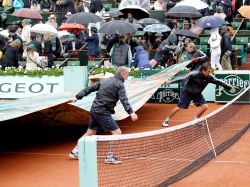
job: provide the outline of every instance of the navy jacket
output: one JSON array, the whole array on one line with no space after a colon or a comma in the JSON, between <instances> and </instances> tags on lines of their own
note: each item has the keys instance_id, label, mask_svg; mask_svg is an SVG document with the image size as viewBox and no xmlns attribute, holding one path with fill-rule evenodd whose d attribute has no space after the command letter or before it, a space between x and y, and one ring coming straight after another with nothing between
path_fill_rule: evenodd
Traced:
<instances>
[{"instance_id":1,"label":"navy jacket","mask_svg":"<svg viewBox=\"0 0 250 187\"><path fill-rule=\"evenodd\" d=\"M226 84L218 79L217 80L214 76L210 75L207 77L203 75L200 71L193 71L188 74L182 77L177 78L171 81L171 83L183 80L187 80L187 81L183 89L184 92L191 95L199 95L206 87L209 83L210 83L222 86L227 89L231 89L232 88L231 86Z\"/></svg>"},{"instance_id":2,"label":"navy jacket","mask_svg":"<svg viewBox=\"0 0 250 187\"><path fill-rule=\"evenodd\" d=\"M125 88L123 82L124 84L124 80L120 74L116 74L114 77L106 78L108 79L103 79L96 83L92 86L82 90L76 96L77 99L81 99L85 96L86 96L92 92L98 91L96 94L96 96L91 108L90 112L96 113L99 114L113 114L115 113L114 108L115 107L117 102L120 100L124 107L124 108L128 114L132 114L134 112L133 111L128 101Z\"/></svg>"}]
</instances>

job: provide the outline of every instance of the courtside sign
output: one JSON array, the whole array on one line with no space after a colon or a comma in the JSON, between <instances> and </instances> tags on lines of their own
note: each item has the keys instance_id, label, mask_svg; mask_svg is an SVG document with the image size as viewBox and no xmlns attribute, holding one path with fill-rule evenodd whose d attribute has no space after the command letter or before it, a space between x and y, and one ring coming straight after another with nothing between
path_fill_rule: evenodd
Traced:
<instances>
[{"instance_id":1,"label":"courtside sign","mask_svg":"<svg viewBox=\"0 0 250 187\"><path fill-rule=\"evenodd\" d=\"M63 76L56 77L48 76L44 76L40 78L38 77L32 77L24 76L20 77L14 76L6 76L4 77L0 77L0 98L21 98L25 97L36 96L42 94L48 94L63 93L64 91L64 81Z\"/></svg>"},{"instance_id":2,"label":"courtside sign","mask_svg":"<svg viewBox=\"0 0 250 187\"><path fill-rule=\"evenodd\" d=\"M232 100L233 99L249 86L250 82L250 71L247 71L241 70L239 71L217 71L215 74L216 78L217 78L223 81L228 84L233 85L238 87L239 88L234 91L233 91L225 89L221 86L216 86L215 93L215 98L216 102L227 102Z\"/></svg>"}]
</instances>

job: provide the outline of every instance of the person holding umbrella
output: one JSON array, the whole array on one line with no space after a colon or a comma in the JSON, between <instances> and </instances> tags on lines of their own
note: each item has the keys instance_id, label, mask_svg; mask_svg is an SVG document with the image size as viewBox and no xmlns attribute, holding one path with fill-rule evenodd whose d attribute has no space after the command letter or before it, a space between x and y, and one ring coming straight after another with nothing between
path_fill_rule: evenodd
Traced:
<instances>
[{"instance_id":1,"label":"person holding umbrella","mask_svg":"<svg viewBox=\"0 0 250 187\"><path fill-rule=\"evenodd\" d=\"M98 34L97 33L97 28L95 27L91 27L90 32L91 32L91 36L87 36L85 40L88 44L88 48L87 50L88 54L88 58L90 61L95 59L96 58L100 55L99 38Z\"/></svg>"},{"instance_id":2,"label":"person holding umbrella","mask_svg":"<svg viewBox=\"0 0 250 187\"><path fill-rule=\"evenodd\" d=\"M219 28L217 27L215 27L211 29L211 34L208 40L208 44L210 44L211 56L211 67L214 69L223 70L223 69L220 63L221 49L221 37L219 33Z\"/></svg>"},{"instance_id":3,"label":"person holding umbrella","mask_svg":"<svg viewBox=\"0 0 250 187\"><path fill-rule=\"evenodd\" d=\"M127 18L124 20L130 22L130 23L137 24L138 20L137 22L137 19L134 18L132 13L128 12L130 13L127 13Z\"/></svg>"}]
</instances>

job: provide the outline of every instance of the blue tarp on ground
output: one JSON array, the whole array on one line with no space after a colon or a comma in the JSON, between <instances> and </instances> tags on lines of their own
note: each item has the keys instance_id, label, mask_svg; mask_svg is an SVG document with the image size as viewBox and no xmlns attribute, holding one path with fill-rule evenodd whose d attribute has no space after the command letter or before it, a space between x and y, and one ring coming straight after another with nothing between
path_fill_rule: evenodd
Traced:
<instances>
[{"instance_id":1,"label":"blue tarp on ground","mask_svg":"<svg viewBox=\"0 0 250 187\"><path fill-rule=\"evenodd\" d=\"M43 95L39 95L39 96L23 98L10 101L2 102L0 104L0 121L8 120L20 117L26 115L48 108L67 102L69 99L73 98L76 93L61 93L63 94ZM125 86L130 103L135 112L136 111L143 106L161 85L162 84L188 65L191 62L189 61L183 63L174 65L156 74L149 76L144 79L133 79L125 81ZM75 103L72 103L73 106L80 108L87 111L90 111L91 106L95 97L95 93L91 93L90 95ZM115 113L112 117L116 120L120 120L124 119L129 116L125 111L122 105L119 101L115 109Z\"/></svg>"}]
</instances>

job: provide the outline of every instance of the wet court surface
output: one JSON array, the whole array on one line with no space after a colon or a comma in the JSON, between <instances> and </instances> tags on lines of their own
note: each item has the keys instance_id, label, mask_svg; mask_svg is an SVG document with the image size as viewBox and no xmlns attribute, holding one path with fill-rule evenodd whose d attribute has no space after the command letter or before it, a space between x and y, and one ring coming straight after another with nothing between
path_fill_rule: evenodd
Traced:
<instances>
[{"instance_id":1,"label":"wet court surface","mask_svg":"<svg viewBox=\"0 0 250 187\"><path fill-rule=\"evenodd\" d=\"M47 126L35 124L17 124L15 120L15 124L0 124L0 169L1 173L0 178L0 186L9 187L73 187L79 186L78 165L78 161L73 161L67 160L67 156L79 137L85 132L86 126L81 126L77 125L71 126L57 126L53 125ZM242 138L231 147L223 153L196 172L191 175L172 185L173 186L226 186L224 187L233 186L249 186L250 182L249 172L250 170L250 147L248 143L250 140L249 130ZM161 123L169 112L175 105L169 104L146 104L138 113L140 120L134 123L129 119L124 120L118 123L124 133L131 133L148 131L152 130L161 129ZM189 110L184 110L177 114L170 123L170 126L184 123L193 119L197 110L193 105ZM209 108L208 113L223 105L209 103Z\"/></svg>"}]
</instances>

